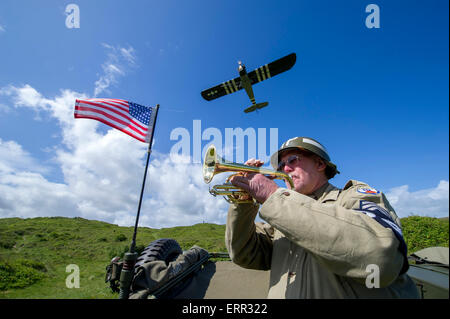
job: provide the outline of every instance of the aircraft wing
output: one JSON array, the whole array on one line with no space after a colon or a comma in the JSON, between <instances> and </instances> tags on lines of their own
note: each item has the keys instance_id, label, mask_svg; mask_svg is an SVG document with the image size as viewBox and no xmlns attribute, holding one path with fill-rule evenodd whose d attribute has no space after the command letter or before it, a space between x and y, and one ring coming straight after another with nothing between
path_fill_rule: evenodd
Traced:
<instances>
[{"instance_id":1,"label":"aircraft wing","mask_svg":"<svg viewBox=\"0 0 450 319\"><path fill-rule=\"evenodd\" d=\"M251 85L255 84L272 77L278 74L288 70L295 64L296 60L296 53L291 53L291 54L270 63L262 66L247 74L251 82ZM201 92L203 98L209 101L223 96L229 94L233 93L242 89L241 81L240 77L236 77L236 78L222 83L218 85L211 88L205 90Z\"/></svg>"},{"instance_id":2,"label":"aircraft wing","mask_svg":"<svg viewBox=\"0 0 450 319\"><path fill-rule=\"evenodd\" d=\"M231 80L224 82L221 84L205 90L201 92L202 97L207 100L209 101L220 97L237 91L242 89L240 77L238 77Z\"/></svg>"},{"instance_id":3,"label":"aircraft wing","mask_svg":"<svg viewBox=\"0 0 450 319\"><path fill-rule=\"evenodd\" d=\"M288 70L293 67L296 61L296 53L291 53L291 54L270 63L262 66L248 73L248 77L250 78L252 85L258 83Z\"/></svg>"}]
</instances>

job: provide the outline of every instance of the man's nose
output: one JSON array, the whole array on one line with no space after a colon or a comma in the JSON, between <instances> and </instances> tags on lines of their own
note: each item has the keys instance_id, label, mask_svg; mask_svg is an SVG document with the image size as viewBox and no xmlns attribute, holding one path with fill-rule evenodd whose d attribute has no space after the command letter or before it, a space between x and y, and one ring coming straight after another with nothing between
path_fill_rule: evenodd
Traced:
<instances>
[{"instance_id":1,"label":"man's nose","mask_svg":"<svg viewBox=\"0 0 450 319\"><path fill-rule=\"evenodd\" d=\"M295 170L288 165L290 164L285 164L284 167L284 169L283 169L285 173L288 173L293 171Z\"/></svg>"}]
</instances>

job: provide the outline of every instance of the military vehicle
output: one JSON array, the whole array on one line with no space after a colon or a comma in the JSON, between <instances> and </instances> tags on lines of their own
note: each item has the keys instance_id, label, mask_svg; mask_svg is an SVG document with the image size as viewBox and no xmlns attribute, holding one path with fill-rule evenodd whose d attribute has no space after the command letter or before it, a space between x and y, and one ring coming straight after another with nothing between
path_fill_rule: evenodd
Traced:
<instances>
[{"instance_id":1,"label":"military vehicle","mask_svg":"<svg viewBox=\"0 0 450 319\"><path fill-rule=\"evenodd\" d=\"M263 299L267 296L269 285L269 271L263 271L244 269L231 262L228 253L211 253L200 247L194 246L185 252L174 239L164 238L151 242L138 257L134 269L133 278L129 290L129 299ZM121 288L119 284L123 263L116 256L107 267L106 281L114 292L119 292Z\"/></svg>"},{"instance_id":2,"label":"military vehicle","mask_svg":"<svg viewBox=\"0 0 450 319\"><path fill-rule=\"evenodd\" d=\"M210 101L228 94L234 93L244 88L252 104L252 105L244 110L245 114L267 106L269 102L256 103L252 87L255 84L270 78L278 74L286 71L293 67L296 61L296 53L292 53L273 62L264 65L248 73L247 73L245 65L240 61L238 63L238 67L239 77L230 80L205 90L200 93L205 100Z\"/></svg>"},{"instance_id":3,"label":"military vehicle","mask_svg":"<svg viewBox=\"0 0 450 319\"><path fill-rule=\"evenodd\" d=\"M408 257L410 266L408 274L415 282L423 299L449 299L449 247L432 247L423 249L412 254Z\"/></svg>"},{"instance_id":4,"label":"military vehicle","mask_svg":"<svg viewBox=\"0 0 450 319\"><path fill-rule=\"evenodd\" d=\"M249 270L238 266L233 263L227 253L211 253L200 247L194 246L185 252L174 239L164 238L151 242L138 257L134 249L138 222L138 214L130 251L124 255L124 260L120 261L116 256L107 268L107 275L104 281L109 283L113 291L117 291L121 299L171 298L190 299L207 299L211 298L220 299L263 299L267 297L269 285L269 271ZM449 298L449 247L433 247L416 252L408 257L409 266L408 275L413 279L422 298ZM258 168L232 163L227 163L216 154L215 146L211 146L206 152L202 170L204 181L208 184L216 174L226 172L252 172L256 169L258 173L271 174L277 173L269 170L262 171ZM214 189L213 195L222 195L232 202L240 202L238 195L242 195L242 189L235 189L229 185L224 184ZM279 174L278 178L290 178Z\"/></svg>"},{"instance_id":5,"label":"military vehicle","mask_svg":"<svg viewBox=\"0 0 450 319\"><path fill-rule=\"evenodd\" d=\"M184 252L174 239L163 238L154 241L148 245L138 258L135 267L129 295L129 299L266 299L269 287L269 271L245 269L234 264L230 259L228 253L211 253L200 247L195 246ZM412 254L408 257L410 265L408 274L416 284L422 299L449 299L449 271L448 267L449 247L430 247ZM105 282L109 282L110 286L113 291L119 292L119 278L122 267L122 263L116 257L107 268L107 274Z\"/></svg>"}]
</instances>

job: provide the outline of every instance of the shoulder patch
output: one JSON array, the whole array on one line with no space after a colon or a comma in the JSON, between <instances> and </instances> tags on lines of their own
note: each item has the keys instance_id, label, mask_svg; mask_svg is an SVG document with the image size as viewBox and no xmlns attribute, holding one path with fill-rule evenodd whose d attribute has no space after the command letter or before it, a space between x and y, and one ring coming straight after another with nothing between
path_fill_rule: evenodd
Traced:
<instances>
[{"instance_id":1,"label":"shoulder patch","mask_svg":"<svg viewBox=\"0 0 450 319\"><path fill-rule=\"evenodd\" d=\"M373 188L366 186L361 186L357 188L357 192L364 194L367 194L376 195L380 193L381 192Z\"/></svg>"},{"instance_id":2,"label":"shoulder patch","mask_svg":"<svg viewBox=\"0 0 450 319\"><path fill-rule=\"evenodd\" d=\"M393 221L388 211L374 203L369 201L361 200L360 203L359 209L354 209L370 217L384 227L392 230L395 236L398 240L400 244L399 249L403 256L404 260L403 266L401 272L401 274L405 273L409 267L407 256L407 246L405 241L403 235L401 228Z\"/></svg>"}]
</instances>

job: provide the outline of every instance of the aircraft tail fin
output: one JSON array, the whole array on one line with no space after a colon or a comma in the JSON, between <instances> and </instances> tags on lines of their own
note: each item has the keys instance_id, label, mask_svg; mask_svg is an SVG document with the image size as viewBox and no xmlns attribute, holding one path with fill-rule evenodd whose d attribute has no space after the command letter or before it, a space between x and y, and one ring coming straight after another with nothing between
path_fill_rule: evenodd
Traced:
<instances>
[{"instance_id":1,"label":"aircraft tail fin","mask_svg":"<svg viewBox=\"0 0 450 319\"><path fill-rule=\"evenodd\" d=\"M253 105L249 107L244 110L245 113L249 113L267 106L268 104L268 102L261 102L263 103L258 103Z\"/></svg>"}]
</instances>

